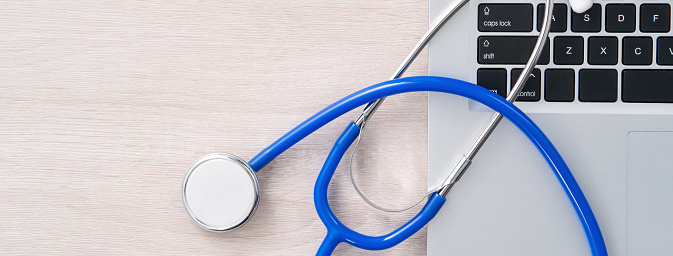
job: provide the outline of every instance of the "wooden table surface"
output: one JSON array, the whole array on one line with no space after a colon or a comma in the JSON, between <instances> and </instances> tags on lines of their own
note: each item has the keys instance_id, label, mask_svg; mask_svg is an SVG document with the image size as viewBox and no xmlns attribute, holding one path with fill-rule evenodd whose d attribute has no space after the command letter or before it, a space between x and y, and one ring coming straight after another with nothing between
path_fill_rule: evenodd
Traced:
<instances>
[{"instance_id":1,"label":"wooden table surface","mask_svg":"<svg viewBox=\"0 0 673 256\"><path fill-rule=\"evenodd\" d=\"M213 152L231 152L247 160L291 128L330 103L358 89L387 80L427 27L427 0L373 1L297 1L13 1L0 3L0 249L2 255L30 254L285 255L314 254L326 232L314 209L312 191L317 174L335 139L360 110L348 114L303 140L259 172L262 198L254 218L240 230L222 234L210 233L194 225L183 208L180 191L186 169L200 156ZM427 94L417 93L390 98L369 123L356 162L356 177L365 194L386 207L401 207L421 198L427 185ZM380 235L393 230L413 216L419 208L403 213L384 213L373 209L360 200L348 181L347 162L343 161L329 189L330 204L344 223L365 234ZM366 252L342 243L335 254L425 255L426 233L424 229L395 248L380 252ZM423 54L407 75L427 75L427 56Z\"/></svg>"}]
</instances>

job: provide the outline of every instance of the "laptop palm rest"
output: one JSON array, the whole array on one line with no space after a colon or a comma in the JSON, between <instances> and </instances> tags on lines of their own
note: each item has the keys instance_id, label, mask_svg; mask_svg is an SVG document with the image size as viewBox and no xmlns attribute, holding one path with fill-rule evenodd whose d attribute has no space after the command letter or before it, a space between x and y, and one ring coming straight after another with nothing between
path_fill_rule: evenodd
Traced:
<instances>
[{"instance_id":1,"label":"laptop palm rest","mask_svg":"<svg viewBox=\"0 0 673 256\"><path fill-rule=\"evenodd\" d=\"M627 209L627 255L656 255L661 252L673 252L673 200L673 174L673 132L632 132L628 134Z\"/></svg>"}]
</instances>

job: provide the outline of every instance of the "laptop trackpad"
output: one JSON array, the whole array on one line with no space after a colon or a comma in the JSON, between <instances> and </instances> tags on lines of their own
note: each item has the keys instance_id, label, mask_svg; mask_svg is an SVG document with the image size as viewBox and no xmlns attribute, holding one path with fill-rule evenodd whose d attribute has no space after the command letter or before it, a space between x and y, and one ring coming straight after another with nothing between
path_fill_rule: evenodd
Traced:
<instances>
[{"instance_id":1,"label":"laptop trackpad","mask_svg":"<svg viewBox=\"0 0 673 256\"><path fill-rule=\"evenodd\" d=\"M627 202L627 255L655 255L659 253L673 251L673 201L673 132L630 132L628 136L628 147Z\"/></svg>"}]
</instances>

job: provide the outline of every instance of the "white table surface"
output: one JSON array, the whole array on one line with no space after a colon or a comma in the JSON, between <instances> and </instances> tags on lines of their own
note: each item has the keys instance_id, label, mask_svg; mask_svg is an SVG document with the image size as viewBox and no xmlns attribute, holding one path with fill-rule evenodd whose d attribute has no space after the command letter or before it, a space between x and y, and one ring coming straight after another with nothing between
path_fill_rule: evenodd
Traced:
<instances>
[{"instance_id":1,"label":"white table surface","mask_svg":"<svg viewBox=\"0 0 673 256\"><path fill-rule=\"evenodd\" d=\"M313 255L326 232L313 207L313 184L332 143L349 121L357 118L359 110L342 117L305 139L258 173L263 197L254 218L241 229L220 235L202 230L190 220L183 207L179 190L188 165L207 152L230 152L248 160L282 134L328 104L360 88L388 79L427 27L427 0L377 1L300 1L4 1L0 5L0 255L32 254L285 255ZM366 194L386 207L400 207L421 198L427 185L427 97L425 92L389 98L367 127L357 164L358 180ZM344 223L365 234L380 235L393 230L413 216L419 208L403 213L384 213L373 209L360 200L348 182L347 161L343 161L329 190L330 204ZM371 253L341 243L335 254L425 255L426 246L425 229L391 250ZM423 53L408 75L427 75L427 58Z\"/></svg>"}]
</instances>

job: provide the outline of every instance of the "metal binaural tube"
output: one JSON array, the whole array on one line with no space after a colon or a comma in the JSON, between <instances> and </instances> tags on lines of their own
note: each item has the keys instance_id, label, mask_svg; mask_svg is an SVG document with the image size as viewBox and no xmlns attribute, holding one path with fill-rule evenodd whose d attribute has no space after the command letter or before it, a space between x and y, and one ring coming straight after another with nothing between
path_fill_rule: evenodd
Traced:
<instances>
[{"instance_id":1,"label":"metal binaural tube","mask_svg":"<svg viewBox=\"0 0 673 256\"><path fill-rule=\"evenodd\" d=\"M432 24L416 45L397 69L394 74L389 80L399 79L429 42L431 39L450 18L470 0L459 0L457 1L453 1L451 4L441 16L441 19ZM383 102L386 98L384 97L368 104L363 111L359 118L355 122L359 127L363 128L368 119L370 118Z\"/></svg>"},{"instance_id":2,"label":"metal binaural tube","mask_svg":"<svg viewBox=\"0 0 673 256\"><path fill-rule=\"evenodd\" d=\"M526 65L506 99L511 103L513 103L523 88L535 66L543 49L548 36L551 25L551 21L554 2L553 0L546 0L545 6L544 19L545 21L542 25L541 32L537 39L534 49ZM460 178L467 168L469 168L469 164L500 122L502 118L501 113L495 113L488 124L465 154L459 163L452 171L443 184L439 189L440 193L439 194L445 197L448 193L452 186L457 181L456 177Z\"/></svg>"}]
</instances>

